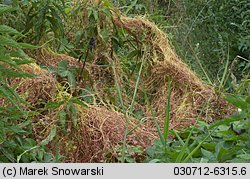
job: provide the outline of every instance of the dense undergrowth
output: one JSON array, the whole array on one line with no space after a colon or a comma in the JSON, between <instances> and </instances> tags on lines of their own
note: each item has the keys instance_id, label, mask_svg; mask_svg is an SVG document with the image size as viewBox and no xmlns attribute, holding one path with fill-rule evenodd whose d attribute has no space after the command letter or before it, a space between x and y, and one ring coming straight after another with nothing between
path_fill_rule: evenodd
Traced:
<instances>
[{"instance_id":1,"label":"dense undergrowth","mask_svg":"<svg viewBox=\"0 0 250 179\"><path fill-rule=\"evenodd\" d=\"M42 1L22 1L2 0L0 6L0 162L7 162L250 162L250 108L249 49L249 2L232 0L228 1L154 1L127 0L121 1L94 0L78 1L50 0ZM184 64L174 51L189 65ZM136 15L146 15L140 18Z\"/></svg>"}]
</instances>

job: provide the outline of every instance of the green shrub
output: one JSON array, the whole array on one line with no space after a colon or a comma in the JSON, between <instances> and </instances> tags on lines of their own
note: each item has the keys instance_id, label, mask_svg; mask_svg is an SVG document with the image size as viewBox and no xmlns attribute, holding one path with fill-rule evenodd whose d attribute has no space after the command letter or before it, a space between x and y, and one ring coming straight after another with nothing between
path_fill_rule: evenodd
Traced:
<instances>
[{"instance_id":1,"label":"green shrub","mask_svg":"<svg viewBox=\"0 0 250 179\"><path fill-rule=\"evenodd\" d=\"M30 162L35 161L40 162L42 161L47 162L52 159L52 155L46 153L44 146L39 146L35 140L32 132L32 124L31 117L37 114L36 112L32 112L26 109L30 106L15 92L15 87L9 85L9 80L15 78L30 78L34 75L25 73L20 69L20 65L27 64L31 62L26 55L22 49L27 48L36 48L33 46L28 44L16 42L18 38L23 36L22 34L13 28L6 25L0 25L0 104L2 101L2 105L0 107L0 162ZM15 10L14 8L0 4L0 19L3 14Z\"/></svg>"}]
</instances>

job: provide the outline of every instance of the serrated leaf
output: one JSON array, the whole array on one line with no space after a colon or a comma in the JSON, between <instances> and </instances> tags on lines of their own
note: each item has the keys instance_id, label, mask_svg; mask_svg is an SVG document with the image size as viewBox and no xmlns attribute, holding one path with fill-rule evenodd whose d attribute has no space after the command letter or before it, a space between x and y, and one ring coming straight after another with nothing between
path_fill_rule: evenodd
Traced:
<instances>
[{"instance_id":1,"label":"serrated leaf","mask_svg":"<svg viewBox=\"0 0 250 179\"><path fill-rule=\"evenodd\" d=\"M28 49L37 49L41 47L37 46L25 43L18 43L21 48Z\"/></svg>"},{"instance_id":2,"label":"serrated leaf","mask_svg":"<svg viewBox=\"0 0 250 179\"><path fill-rule=\"evenodd\" d=\"M10 131L15 133L18 134L23 134L28 132L24 130L18 126L12 126L10 127L9 128Z\"/></svg>"},{"instance_id":3,"label":"serrated leaf","mask_svg":"<svg viewBox=\"0 0 250 179\"><path fill-rule=\"evenodd\" d=\"M71 87L75 87L76 85L76 81L75 76L72 72L68 72L68 76L67 74L68 78L68 81Z\"/></svg>"},{"instance_id":4,"label":"serrated leaf","mask_svg":"<svg viewBox=\"0 0 250 179\"><path fill-rule=\"evenodd\" d=\"M64 102L65 101L58 102L50 101L46 103L46 109L55 109L60 107Z\"/></svg>"},{"instance_id":5,"label":"serrated leaf","mask_svg":"<svg viewBox=\"0 0 250 179\"><path fill-rule=\"evenodd\" d=\"M69 111L71 119L72 119L73 126L76 128L77 126L77 121L78 113L77 109L73 103L71 102L69 102L67 106L67 110Z\"/></svg>"},{"instance_id":6,"label":"serrated leaf","mask_svg":"<svg viewBox=\"0 0 250 179\"><path fill-rule=\"evenodd\" d=\"M68 62L65 60L63 60L59 62L58 67L58 75L60 75L62 77L66 77L67 76L69 72L68 71Z\"/></svg>"},{"instance_id":7,"label":"serrated leaf","mask_svg":"<svg viewBox=\"0 0 250 179\"><path fill-rule=\"evenodd\" d=\"M51 130L49 135L48 135L46 139L44 139L41 143L41 145L46 145L50 143L48 142L51 142L56 135L57 129L57 128L55 125Z\"/></svg>"},{"instance_id":8,"label":"serrated leaf","mask_svg":"<svg viewBox=\"0 0 250 179\"><path fill-rule=\"evenodd\" d=\"M11 59L11 57L7 54L0 54L0 61L8 64L12 66L17 67L17 65L15 61Z\"/></svg>"},{"instance_id":9,"label":"serrated leaf","mask_svg":"<svg viewBox=\"0 0 250 179\"><path fill-rule=\"evenodd\" d=\"M80 105L84 107L88 107L85 103L78 99L74 98L72 98L71 101L76 104Z\"/></svg>"},{"instance_id":10,"label":"serrated leaf","mask_svg":"<svg viewBox=\"0 0 250 179\"><path fill-rule=\"evenodd\" d=\"M93 15L95 20L97 21L98 19L98 12L97 11L93 9Z\"/></svg>"},{"instance_id":11,"label":"serrated leaf","mask_svg":"<svg viewBox=\"0 0 250 179\"><path fill-rule=\"evenodd\" d=\"M22 47L18 44L20 43L18 43L14 40L9 37L1 36L0 37L0 43L1 41L0 46L5 46L3 45L10 46L15 48L19 48Z\"/></svg>"},{"instance_id":12,"label":"serrated leaf","mask_svg":"<svg viewBox=\"0 0 250 179\"><path fill-rule=\"evenodd\" d=\"M2 75L10 77L14 77L27 78L31 78L36 76L28 73L27 73L19 71L11 70L13 69L5 68L4 66L0 65L0 70L2 74Z\"/></svg>"},{"instance_id":13,"label":"serrated leaf","mask_svg":"<svg viewBox=\"0 0 250 179\"><path fill-rule=\"evenodd\" d=\"M59 122L61 127L65 128L67 117L67 115L65 111L61 111L58 113L59 117Z\"/></svg>"},{"instance_id":14,"label":"serrated leaf","mask_svg":"<svg viewBox=\"0 0 250 179\"><path fill-rule=\"evenodd\" d=\"M7 12L11 12L17 9L15 8L13 8L13 7L0 4L0 16L5 13Z\"/></svg>"},{"instance_id":15,"label":"serrated leaf","mask_svg":"<svg viewBox=\"0 0 250 179\"><path fill-rule=\"evenodd\" d=\"M5 33L19 35L23 35L15 29L11 27L4 25L0 25L0 33Z\"/></svg>"}]
</instances>

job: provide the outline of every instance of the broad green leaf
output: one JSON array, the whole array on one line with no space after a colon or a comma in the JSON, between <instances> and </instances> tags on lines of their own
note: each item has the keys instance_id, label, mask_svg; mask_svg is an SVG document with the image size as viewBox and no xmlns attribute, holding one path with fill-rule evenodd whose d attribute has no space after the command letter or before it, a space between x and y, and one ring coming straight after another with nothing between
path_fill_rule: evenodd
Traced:
<instances>
[{"instance_id":1,"label":"broad green leaf","mask_svg":"<svg viewBox=\"0 0 250 179\"><path fill-rule=\"evenodd\" d=\"M216 161L216 157L213 152L211 152L202 148L201 149L202 156L206 158L207 159L209 160L207 161L214 162Z\"/></svg>"},{"instance_id":2,"label":"broad green leaf","mask_svg":"<svg viewBox=\"0 0 250 179\"><path fill-rule=\"evenodd\" d=\"M66 77L68 74L68 62L65 60L63 60L59 62L58 67L58 74L63 77Z\"/></svg>"},{"instance_id":3,"label":"broad green leaf","mask_svg":"<svg viewBox=\"0 0 250 179\"><path fill-rule=\"evenodd\" d=\"M71 87L75 87L76 85L76 81L75 76L72 72L68 72L68 76L67 74L68 78L68 81Z\"/></svg>"},{"instance_id":4,"label":"broad green leaf","mask_svg":"<svg viewBox=\"0 0 250 179\"><path fill-rule=\"evenodd\" d=\"M233 148L227 148L224 146L225 142L223 141L221 142L219 142L216 146L215 150L215 154L217 158L218 161L220 162L224 162L233 158L233 156L242 148L238 146L234 146Z\"/></svg>"}]
</instances>

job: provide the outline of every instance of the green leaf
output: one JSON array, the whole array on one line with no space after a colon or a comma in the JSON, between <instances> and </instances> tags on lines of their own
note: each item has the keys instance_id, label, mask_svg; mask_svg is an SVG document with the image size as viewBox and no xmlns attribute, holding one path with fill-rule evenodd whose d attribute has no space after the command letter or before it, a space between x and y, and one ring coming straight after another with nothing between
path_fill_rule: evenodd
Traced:
<instances>
[{"instance_id":1,"label":"green leaf","mask_svg":"<svg viewBox=\"0 0 250 179\"><path fill-rule=\"evenodd\" d=\"M163 135L165 140L167 140L168 135L169 131L170 114L170 105L171 89L171 82L169 79L168 84L168 95L166 107L165 117L164 124L164 128Z\"/></svg>"},{"instance_id":2,"label":"green leaf","mask_svg":"<svg viewBox=\"0 0 250 179\"><path fill-rule=\"evenodd\" d=\"M246 99L246 101L249 105L250 103L250 97L249 95Z\"/></svg>"},{"instance_id":3,"label":"green leaf","mask_svg":"<svg viewBox=\"0 0 250 179\"><path fill-rule=\"evenodd\" d=\"M250 160L250 154L240 154L242 155L237 155L237 157L242 159L249 160Z\"/></svg>"},{"instance_id":4,"label":"green leaf","mask_svg":"<svg viewBox=\"0 0 250 179\"><path fill-rule=\"evenodd\" d=\"M211 152L202 148L201 149L202 156L206 159L208 159L209 162L215 162L216 161L216 157L213 152Z\"/></svg>"},{"instance_id":5,"label":"green leaf","mask_svg":"<svg viewBox=\"0 0 250 179\"><path fill-rule=\"evenodd\" d=\"M72 98L71 101L76 104L80 105L84 107L88 107L85 103L80 100L76 98Z\"/></svg>"},{"instance_id":6,"label":"green leaf","mask_svg":"<svg viewBox=\"0 0 250 179\"><path fill-rule=\"evenodd\" d=\"M216 146L215 150L215 154L217 158L218 161L220 162L224 162L233 158L236 154L241 148L242 147L237 146L232 147L234 148L226 148L228 147L224 146L225 142L223 141L221 142L219 142Z\"/></svg>"},{"instance_id":7,"label":"green leaf","mask_svg":"<svg viewBox=\"0 0 250 179\"><path fill-rule=\"evenodd\" d=\"M0 4L0 16L5 13L7 12L11 12L17 9L15 8L13 8L13 7Z\"/></svg>"},{"instance_id":8,"label":"green leaf","mask_svg":"<svg viewBox=\"0 0 250 179\"><path fill-rule=\"evenodd\" d=\"M37 49L41 47L39 46L35 46L30 44L24 43L19 43L20 47L26 49Z\"/></svg>"},{"instance_id":9,"label":"green leaf","mask_svg":"<svg viewBox=\"0 0 250 179\"><path fill-rule=\"evenodd\" d=\"M230 125L231 122L237 121L243 119L243 116L241 115L233 115L233 116L223 119L225 120L218 121L213 124L208 128L211 129L212 129L218 126L223 125Z\"/></svg>"},{"instance_id":10,"label":"green leaf","mask_svg":"<svg viewBox=\"0 0 250 179\"><path fill-rule=\"evenodd\" d=\"M0 25L0 33L5 33L19 35L23 35L15 29L11 27L4 25Z\"/></svg>"},{"instance_id":11,"label":"green leaf","mask_svg":"<svg viewBox=\"0 0 250 179\"><path fill-rule=\"evenodd\" d=\"M59 121L60 125L64 130L66 126L67 114L65 111L61 111L57 114L59 115Z\"/></svg>"},{"instance_id":12,"label":"green leaf","mask_svg":"<svg viewBox=\"0 0 250 179\"><path fill-rule=\"evenodd\" d=\"M0 46L5 46L3 45L10 46L16 48L21 48L21 46L16 41L11 38L3 36L0 36L0 43L1 41Z\"/></svg>"},{"instance_id":13,"label":"green leaf","mask_svg":"<svg viewBox=\"0 0 250 179\"><path fill-rule=\"evenodd\" d=\"M58 75L60 75L62 77L67 77L68 73L69 73L68 68L68 62L65 60L63 60L59 62L58 67Z\"/></svg>"},{"instance_id":14,"label":"green leaf","mask_svg":"<svg viewBox=\"0 0 250 179\"><path fill-rule=\"evenodd\" d=\"M0 96L4 96L5 97L17 108L19 108L18 104L16 103L18 102L22 102L21 98L18 96L14 90L5 85L1 85L3 86L0 86Z\"/></svg>"},{"instance_id":15,"label":"green leaf","mask_svg":"<svg viewBox=\"0 0 250 179\"><path fill-rule=\"evenodd\" d=\"M46 103L46 109L56 109L60 107L64 102L65 101L58 102L50 101Z\"/></svg>"},{"instance_id":16,"label":"green leaf","mask_svg":"<svg viewBox=\"0 0 250 179\"><path fill-rule=\"evenodd\" d=\"M74 104L71 102L69 102L67 106L67 108L70 114L70 116L72 120L73 125L76 129L77 126L77 123L78 111Z\"/></svg>"},{"instance_id":17,"label":"green leaf","mask_svg":"<svg viewBox=\"0 0 250 179\"><path fill-rule=\"evenodd\" d=\"M159 159L154 159L148 162L151 163L158 163L162 161Z\"/></svg>"},{"instance_id":18,"label":"green leaf","mask_svg":"<svg viewBox=\"0 0 250 179\"><path fill-rule=\"evenodd\" d=\"M1 73L5 76L12 77L29 78L34 77L36 76L28 73L27 73L19 71L16 71L9 68L5 68L4 66L0 65L0 69Z\"/></svg>"},{"instance_id":19,"label":"green leaf","mask_svg":"<svg viewBox=\"0 0 250 179\"><path fill-rule=\"evenodd\" d=\"M46 139L44 139L41 143L41 145L46 145L50 143L48 142L51 142L56 135L57 129L57 128L55 125L51 130L49 135L48 135Z\"/></svg>"},{"instance_id":20,"label":"green leaf","mask_svg":"<svg viewBox=\"0 0 250 179\"><path fill-rule=\"evenodd\" d=\"M11 58L8 54L0 54L0 61L3 62L4 62L12 66L17 67L17 63L13 60Z\"/></svg>"},{"instance_id":21,"label":"green leaf","mask_svg":"<svg viewBox=\"0 0 250 179\"><path fill-rule=\"evenodd\" d=\"M14 126L10 126L9 129L11 131L17 134L25 134L28 132L24 130L18 126L12 125Z\"/></svg>"},{"instance_id":22,"label":"green leaf","mask_svg":"<svg viewBox=\"0 0 250 179\"><path fill-rule=\"evenodd\" d=\"M140 54L140 50L134 50L130 52L127 56L128 59L131 59Z\"/></svg>"},{"instance_id":23,"label":"green leaf","mask_svg":"<svg viewBox=\"0 0 250 179\"><path fill-rule=\"evenodd\" d=\"M98 13L94 8L93 11L93 15L95 20L97 21L98 19Z\"/></svg>"},{"instance_id":24,"label":"green leaf","mask_svg":"<svg viewBox=\"0 0 250 179\"><path fill-rule=\"evenodd\" d=\"M226 97L225 99L230 103L243 110L248 110L250 107L250 106L244 99L239 96L233 95L229 95L231 96L226 96Z\"/></svg>"},{"instance_id":25,"label":"green leaf","mask_svg":"<svg viewBox=\"0 0 250 179\"><path fill-rule=\"evenodd\" d=\"M76 81L75 76L72 72L68 72L68 76L67 74L68 78L68 81L71 87L75 87L76 85Z\"/></svg>"},{"instance_id":26,"label":"green leaf","mask_svg":"<svg viewBox=\"0 0 250 179\"><path fill-rule=\"evenodd\" d=\"M0 143L1 145L4 141L5 143L6 138L5 127L4 128L4 123L0 121Z\"/></svg>"}]
</instances>

